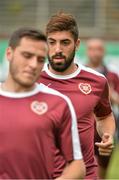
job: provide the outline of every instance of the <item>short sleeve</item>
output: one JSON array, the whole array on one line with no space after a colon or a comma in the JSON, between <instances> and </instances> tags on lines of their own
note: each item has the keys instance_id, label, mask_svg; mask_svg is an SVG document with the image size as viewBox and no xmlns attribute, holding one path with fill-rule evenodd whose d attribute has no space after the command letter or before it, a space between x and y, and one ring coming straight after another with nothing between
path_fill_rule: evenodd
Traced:
<instances>
[{"instance_id":1,"label":"short sleeve","mask_svg":"<svg viewBox=\"0 0 119 180\"><path fill-rule=\"evenodd\" d=\"M113 86L114 90L118 93L119 93L119 78L117 74L112 72L108 71L107 78L109 82L109 85Z\"/></svg>"},{"instance_id":2,"label":"short sleeve","mask_svg":"<svg viewBox=\"0 0 119 180\"><path fill-rule=\"evenodd\" d=\"M62 152L67 161L70 161L74 159L76 160L77 159L82 159L82 156L80 142L77 126L77 124L76 115L72 104L70 103L68 103L63 114L63 116L60 128L59 135L59 142L60 146L59 147L61 148L61 152Z\"/></svg>"},{"instance_id":3,"label":"short sleeve","mask_svg":"<svg viewBox=\"0 0 119 180\"><path fill-rule=\"evenodd\" d=\"M95 108L94 112L97 117L101 117L106 116L112 112L111 107L111 105L109 95L109 88L107 80L105 79L104 89L102 86L103 89L102 94L98 103Z\"/></svg>"},{"instance_id":4,"label":"short sleeve","mask_svg":"<svg viewBox=\"0 0 119 180\"><path fill-rule=\"evenodd\" d=\"M118 94L119 92L119 78L115 73L114 76L114 86L115 84L114 88Z\"/></svg>"}]
</instances>

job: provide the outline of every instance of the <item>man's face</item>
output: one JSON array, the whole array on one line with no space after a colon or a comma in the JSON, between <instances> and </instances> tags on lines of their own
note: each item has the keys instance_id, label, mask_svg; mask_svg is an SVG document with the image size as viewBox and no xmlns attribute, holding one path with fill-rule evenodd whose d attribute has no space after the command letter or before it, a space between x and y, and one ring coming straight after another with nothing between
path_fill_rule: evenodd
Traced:
<instances>
[{"instance_id":1,"label":"man's face","mask_svg":"<svg viewBox=\"0 0 119 180\"><path fill-rule=\"evenodd\" d=\"M13 80L20 85L24 87L29 87L33 85L39 77L40 74L44 64L46 56L47 56L47 43L43 41L41 41L33 40L25 37L23 38L22 38L18 46L14 49L13 50L10 46L7 50L7 57L10 63L10 74Z\"/></svg>"},{"instance_id":2,"label":"man's face","mask_svg":"<svg viewBox=\"0 0 119 180\"><path fill-rule=\"evenodd\" d=\"M87 55L90 62L95 65L100 65L102 63L104 54L104 49L103 42L100 40L90 40L87 45Z\"/></svg>"},{"instance_id":3,"label":"man's face","mask_svg":"<svg viewBox=\"0 0 119 180\"><path fill-rule=\"evenodd\" d=\"M76 48L78 43L74 41L74 39L72 35L69 31L59 31L61 32L57 32L49 33L47 39L48 37L48 46L49 50L48 54L49 62L53 70L54 69L56 71L61 72L65 71L72 63L74 59Z\"/></svg>"}]
</instances>

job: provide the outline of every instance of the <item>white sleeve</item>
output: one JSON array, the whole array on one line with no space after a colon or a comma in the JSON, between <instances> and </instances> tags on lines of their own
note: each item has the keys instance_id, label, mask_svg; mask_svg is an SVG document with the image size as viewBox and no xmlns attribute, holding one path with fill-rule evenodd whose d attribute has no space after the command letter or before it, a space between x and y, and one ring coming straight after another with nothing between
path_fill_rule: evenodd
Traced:
<instances>
[{"instance_id":1,"label":"white sleeve","mask_svg":"<svg viewBox=\"0 0 119 180\"><path fill-rule=\"evenodd\" d=\"M43 90L51 94L53 94L57 95L61 97L67 102L71 115L72 122L71 126L72 125L71 129L72 133L72 137L73 149L73 155L75 160L81 159L83 158L81 150L80 140L78 130L77 123L77 119L75 111L71 101L67 96L61 93L60 92L48 87L41 83L40 82L40 86L42 86Z\"/></svg>"},{"instance_id":2,"label":"white sleeve","mask_svg":"<svg viewBox=\"0 0 119 180\"><path fill-rule=\"evenodd\" d=\"M64 94L63 96L65 100L66 100L70 110L72 119L72 130L71 128L72 132L72 136L73 148L73 153L75 161L76 160L84 158L82 156L80 141L78 130L77 123L77 119L75 111L70 99L66 96Z\"/></svg>"}]
</instances>

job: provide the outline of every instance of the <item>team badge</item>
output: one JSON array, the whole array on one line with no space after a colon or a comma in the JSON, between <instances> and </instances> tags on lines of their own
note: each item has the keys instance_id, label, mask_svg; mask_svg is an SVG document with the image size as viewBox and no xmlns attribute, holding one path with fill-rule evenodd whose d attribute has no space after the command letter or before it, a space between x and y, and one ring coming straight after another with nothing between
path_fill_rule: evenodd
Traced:
<instances>
[{"instance_id":1,"label":"team badge","mask_svg":"<svg viewBox=\"0 0 119 180\"><path fill-rule=\"evenodd\" d=\"M39 115L41 115L47 112L48 108L48 106L45 102L33 101L31 105L31 107L32 111Z\"/></svg>"},{"instance_id":2,"label":"team badge","mask_svg":"<svg viewBox=\"0 0 119 180\"><path fill-rule=\"evenodd\" d=\"M91 85L87 83L80 83L79 86L80 91L85 94L89 94L92 90Z\"/></svg>"}]
</instances>

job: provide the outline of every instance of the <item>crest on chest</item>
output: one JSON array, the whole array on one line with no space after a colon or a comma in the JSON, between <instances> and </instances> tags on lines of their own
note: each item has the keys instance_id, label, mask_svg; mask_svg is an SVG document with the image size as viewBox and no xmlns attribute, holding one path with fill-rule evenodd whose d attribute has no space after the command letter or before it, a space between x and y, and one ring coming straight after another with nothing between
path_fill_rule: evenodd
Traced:
<instances>
[{"instance_id":1,"label":"crest on chest","mask_svg":"<svg viewBox=\"0 0 119 180\"><path fill-rule=\"evenodd\" d=\"M79 83L78 87L83 94L87 94L86 95L91 93L92 89L90 84L86 83Z\"/></svg>"},{"instance_id":2,"label":"crest on chest","mask_svg":"<svg viewBox=\"0 0 119 180\"><path fill-rule=\"evenodd\" d=\"M31 107L32 111L39 115L41 115L47 112L48 111L48 107L47 103L44 102L34 101L31 103Z\"/></svg>"}]
</instances>

